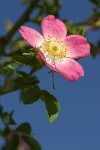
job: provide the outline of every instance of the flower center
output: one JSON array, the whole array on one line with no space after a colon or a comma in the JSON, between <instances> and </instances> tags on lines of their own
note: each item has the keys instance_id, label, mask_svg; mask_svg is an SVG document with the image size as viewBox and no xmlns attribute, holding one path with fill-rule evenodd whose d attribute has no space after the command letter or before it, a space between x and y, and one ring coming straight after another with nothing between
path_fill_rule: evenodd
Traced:
<instances>
[{"instance_id":1,"label":"flower center","mask_svg":"<svg viewBox=\"0 0 100 150\"><path fill-rule=\"evenodd\" d=\"M57 46L52 46L52 50L57 51L58 50Z\"/></svg>"},{"instance_id":2,"label":"flower center","mask_svg":"<svg viewBox=\"0 0 100 150\"><path fill-rule=\"evenodd\" d=\"M43 44L42 45L42 50L45 56L48 61L56 63L55 62L63 61L64 57L65 58L67 54L67 49L65 44L64 41L60 41L58 38L54 39L51 38L53 37L47 37L49 38L45 39Z\"/></svg>"}]
</instances>

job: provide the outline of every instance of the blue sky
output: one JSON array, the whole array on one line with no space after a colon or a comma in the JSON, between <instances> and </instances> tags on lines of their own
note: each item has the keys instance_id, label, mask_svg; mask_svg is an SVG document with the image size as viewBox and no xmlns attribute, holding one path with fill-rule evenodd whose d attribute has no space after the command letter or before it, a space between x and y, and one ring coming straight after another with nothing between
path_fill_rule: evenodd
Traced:
<instances>
[{"instance_id":1,"label":"blue sky","mask_svg":"<svg viewBox=\"0 0 100 150\"><path fill-rule=\"evenodd\" d=\"M18 123L29 121L31 123L33 131L36 133L36 137L39 142L44 150L84 150L100 150L100 87L99 89L100 81L100 55L95 60L90 56L79 60L85 71L85 76L80 78L78 81L73 83L65 80L58 74L55 75L55 82L56 90L52 89L51 77L48 73L49 69L44 68L36 74L41 81L40 85L41 89L46 89L55 95L59 101L61 106L59 117L56 122L50 125L47 119L46 114L45 108L42 102L38 102L33 105L24 106L20 103L19 98L19 92L11 93L0 97L0 102L4 105L5 109L9 111L13 109L15 110L15 118ZM73 0L68 1L62 0L61 1L60 19L70 19L71 21L76 23L84 20L91 16L91 12L90 10L92 6L87 0L77 0L73 1ZM6 33L3 22L5 18L9 18L14 24L18 18L23 12L26 6L21 6L19 0L10 0L9 3L5 0L0 0L0 34L3 35ZM94 43L100 38L100 31L88 31L88 40ZM27 70L26 66L24 69ZM20 36L20 34L17 35Z\"/></svg>"}]
</instances>

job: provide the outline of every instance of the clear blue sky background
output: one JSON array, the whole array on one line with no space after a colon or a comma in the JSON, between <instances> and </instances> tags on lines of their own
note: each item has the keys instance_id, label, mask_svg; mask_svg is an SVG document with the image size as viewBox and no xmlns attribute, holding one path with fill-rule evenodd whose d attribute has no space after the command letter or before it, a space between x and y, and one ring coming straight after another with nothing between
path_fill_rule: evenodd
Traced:
<instances>
[{"instance_id":1,"label":"clear blue sky background","mask_svg":"<svg viewBox=\"0 0 100 150\"><path fill-rule=\"evenodd\" d=\"M54 124L50 125L47 119L46 114L45 108L42 102L38 102L33 105L24 106L20 103L19 98L19 92L9 94L0 97L0 102L4 105L5 109L9 111L13 109L16 111L14 116L17 122L20 123L28 121L31 123L33 131L36 133L36 137L42 146L43 150L96 150L100 150L100 56L98 56L95 61L91 56L84 59L81 59L80 62L84 68L85 72L85 76L80 78L78 81L73 83L65 80L58 74L55 75L55 79L56 91L52 90L51 77L48 73L49 69L45 68L40 71L37 75L41 82L39 86L43 89L47 89L50 92L54 94L60 102L61 108L58 119ZM69 19L76 23L84 20L91 16L91 12L90 10L92 6L87 0L61 0L60 19ZM0 35L4 35L6 32L4 27L3 22L5 18L9 18L14 24L18 18L23 12L26 6L21 6L19 0L0 0ZM100 38L100 31L88 31L88 39L94 43ZM0 138L0 145L2 143ZM20 34L17 35L20 36ZM23 68L26 69L28 68Z\"/></svg>"}]
</instances>

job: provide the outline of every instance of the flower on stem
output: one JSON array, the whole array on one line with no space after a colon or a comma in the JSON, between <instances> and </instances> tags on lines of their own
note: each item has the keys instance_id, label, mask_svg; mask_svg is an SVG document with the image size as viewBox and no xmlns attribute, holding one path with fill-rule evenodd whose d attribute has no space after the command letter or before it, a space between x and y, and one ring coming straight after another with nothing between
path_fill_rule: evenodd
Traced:
<instances>
[{"instance_id":1,"label":"flower on stem","mask_svg":"<svg viewBox=\"0 0 100 150\"><path fill-rule=\"evenodd\" d=\"M49 15L43 19L41 23L42 35L37 31L31 28L25 26L21 26L21 28L19 31L24 39L32 46L35 48L38 48L38 53L46 65L47 66L56 72L60 73L66 80L75 81L81 76L84 76L84 71L81 65L76 61L73 59L76 59L88 56L90 53L90 46L87 42L86 38L82 36L78 35L72 35L66 36L67 34L67 30L65 25L61 20L57 19L52 15Z\"/></svg>"}]
</instances>

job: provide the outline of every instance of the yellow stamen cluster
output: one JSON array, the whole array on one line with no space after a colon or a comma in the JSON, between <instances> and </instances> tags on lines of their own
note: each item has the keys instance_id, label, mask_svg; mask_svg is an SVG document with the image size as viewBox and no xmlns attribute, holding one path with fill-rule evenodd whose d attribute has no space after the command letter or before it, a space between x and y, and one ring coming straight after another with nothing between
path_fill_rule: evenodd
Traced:
<instances>
[{"instance_id":1,"label":"yellow stamen cluster","mask_svg":"<svg viewBox=\"0 0 100 150\"><path fill-rule=\"evenodd\" d=\"M67 53L67 49L65 44L64 41L60 41L58 38L54 39L51 38L53 37L47 37L49 38L45 39L43 44L42 45L42 50L47 60L51 62L55 62L64 61L62 60L66 57Z\"/></svg>"}]
</instances>

